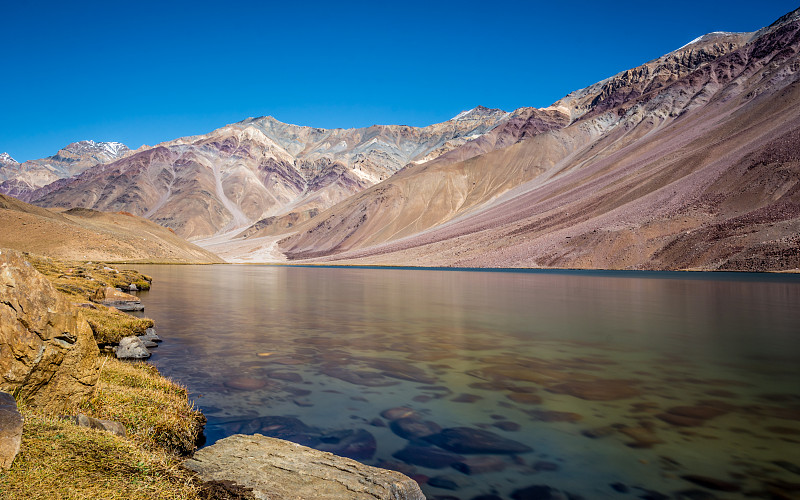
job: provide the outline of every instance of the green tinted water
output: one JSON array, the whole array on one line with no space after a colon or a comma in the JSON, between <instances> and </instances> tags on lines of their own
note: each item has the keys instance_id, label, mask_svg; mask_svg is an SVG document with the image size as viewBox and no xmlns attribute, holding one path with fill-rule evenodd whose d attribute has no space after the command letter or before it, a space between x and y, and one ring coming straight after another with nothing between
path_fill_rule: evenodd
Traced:
<instances>
[{"instance_id":1,"label":"green tinted water","mask_svg":"<svg viewBox=\"0 0 800 500\"><path fill-rule=\"evenodd\" d=\"M699 499L699 490L723 499L798 493L800 445L800 277L741 274L625 273L580 272L540 273L248 266L136 266L154 278L152 291L141 293L147 315L156 320L158 332L165 340L151 359L164 373L186 385L208 418L207 434L210 442L235 432L266 432L298 419L311 428L296 432L299 440L340 452L354 452L364 463L398 469L419 481L428 498L447 495L467 500L484 493L506 498L535 498L527 486L544 485L583 498L619 498L626 487L631 497L661 494ZM465 466L478 455L461 452L462 465L429 468L424 460L392 457L409 443L381 412L403 406L413 418L443 428L464 427L485 432L532 447L532 453L496 454L486 472ZM430 452L432 438L415 440Z\"/></svg>"}]
</instances>

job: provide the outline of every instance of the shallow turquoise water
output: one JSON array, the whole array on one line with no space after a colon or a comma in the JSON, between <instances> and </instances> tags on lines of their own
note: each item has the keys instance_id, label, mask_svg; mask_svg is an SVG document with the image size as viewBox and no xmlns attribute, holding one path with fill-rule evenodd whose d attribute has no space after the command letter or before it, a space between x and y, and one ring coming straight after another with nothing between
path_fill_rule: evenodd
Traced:
<instances>
[{"instance_id":1,"label":"shallow turquoise water","mask_svg":"<svg viewBox=\"0 0 800 500\"><path fill-rule=\"evenodd\" d=\"M800 277L781 275L608 272L500 272L357 268L322 268L254 266L141 266L135 268L153 276L153 289L140 295L165 342L154 351L153 362L167 375L185 384L208 418L207 435L210 442L235 432L276 432L319 447L357 455L365 463L398 469L418 480L428 497L471 499L484 493L506 498L534 498L526 486L545 485L582 498L669 497L699 498L698 490L720 498L769 498L768 490L790 491L800 480L800 365ZM407 436L384 410L405 406L408 423L427 422L432 430L462 427L519 443L534 451L479 454L440 450L436 436ZM408 455L434 451L460 455L452 466Z\"/></svg>"}]
</instances>

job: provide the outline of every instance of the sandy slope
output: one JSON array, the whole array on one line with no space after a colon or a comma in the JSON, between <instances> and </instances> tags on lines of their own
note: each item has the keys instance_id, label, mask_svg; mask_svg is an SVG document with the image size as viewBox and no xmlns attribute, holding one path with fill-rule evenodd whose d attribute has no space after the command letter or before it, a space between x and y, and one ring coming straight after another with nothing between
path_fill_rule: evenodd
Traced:
<instances>
[{"instance_id":1,"label":"sandy slope","mask_svg":"<svg viewBox=\"0 0 800 500\"><path fill-rule=\"evenodd\" d=\"M205 263L224 262L218 256L184 240L169 230L142 218L125 213L112 213L83 209L73 209L61 212L53 211L34 206L4 195L0 195L0 246L66 260L167 262L180 263Z\"/></svg>"}]
</instances>

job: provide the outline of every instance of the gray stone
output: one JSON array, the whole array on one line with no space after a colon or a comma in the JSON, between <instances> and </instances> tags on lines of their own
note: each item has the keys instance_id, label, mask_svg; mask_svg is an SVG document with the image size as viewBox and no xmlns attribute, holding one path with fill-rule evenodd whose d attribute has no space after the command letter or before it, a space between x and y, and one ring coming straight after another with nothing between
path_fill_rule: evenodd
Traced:
<instances>
[{"instance_id":1,"label":"gray stone","mask_svg":"<svg viewBox=\"0 0 800 500\"><path fill-rule=\"evenodd\" d=\"M127 435L125 428L123 425L117 422L108 420L92 418L82 414L79 414L71 419L79 426L110 432L122 437L126 437Z\"/></svg>"},{"instance_id":2,"label":"gray stone","mask_svg":"<svg viewBox=\"0 0 800 500\"><path fill-rule=\"evenodd\" d=\"M286 441L256 434L249 436L238 434L221 440L211 446L198 450L194 457L184 462L188 468L198 473L203 480L232 481L241 486L252 489L256 498L275 500L303 499L308 500L381 500L424 500L425 498L416 482L401 473L364 465L355 461Z\"/></svg>"},{"instance_id":3,"label":"gray stone","mask_svg":"<svg viewBox=\"0 0 800 500\"><path fill-rule=\"evenodd\" d=\"M149 352L140 338L135 336L129 336L121 339L120 342L115 351L116 357L119 359L146 359L150 357L151 353Z\"/></svg>"},{"instance_id":4,"label":"gray stone","mask_svg":"<svg viewBox=\"0 0 800 500\"><path fill-rule=\"evenodd\" d=\"M135 284L131 283L128 288L129 288L129 291L138 291L138 287Z\"/></svg>"},{"instance_id":5,"label":"gray stone","mask_svg":"<svg viewBox=\"0 0 800 500\"><path fill-rule=\"evenodd\" d=\"M18 411L16 402L11 394L4 392L0 392L0 469L9 469L20 448L23 428L23 417Z\"/></svg>"},{"instance_id":6,"label":"gray stone","mask_svg":"<svg viewBox=\"0 0 800 500\"><path fill-rule=\"evenodd\" d=\"M155 328L151 327L152 328L147 328L144 335L142 336L143 340L148 340L154 342L162 342L162 340L157 334Z\"/></svg>"}]
</instances>

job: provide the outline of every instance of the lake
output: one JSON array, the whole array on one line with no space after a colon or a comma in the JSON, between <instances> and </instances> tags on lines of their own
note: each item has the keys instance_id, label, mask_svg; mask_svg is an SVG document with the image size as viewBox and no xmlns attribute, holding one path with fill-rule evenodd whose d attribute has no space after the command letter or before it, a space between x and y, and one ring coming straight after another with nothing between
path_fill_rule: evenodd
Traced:
<instances>
[{"instance_id":1,"label":"lake","mask_svg":"<svg viewBox=\"0 0 800 500\"><path fill-rule=\"evenodd\" d=\"M289 439L405 473L419 482L428 499L515 498L599 498L789 498L800 490L800 275L570 271L550 272L255 266L136 266L154 279L152 290L140 296L164 341L150 359L164 374L184 384L207 417L207 444L234 433L258 433Z\"/></svg>"}]
</instances>

